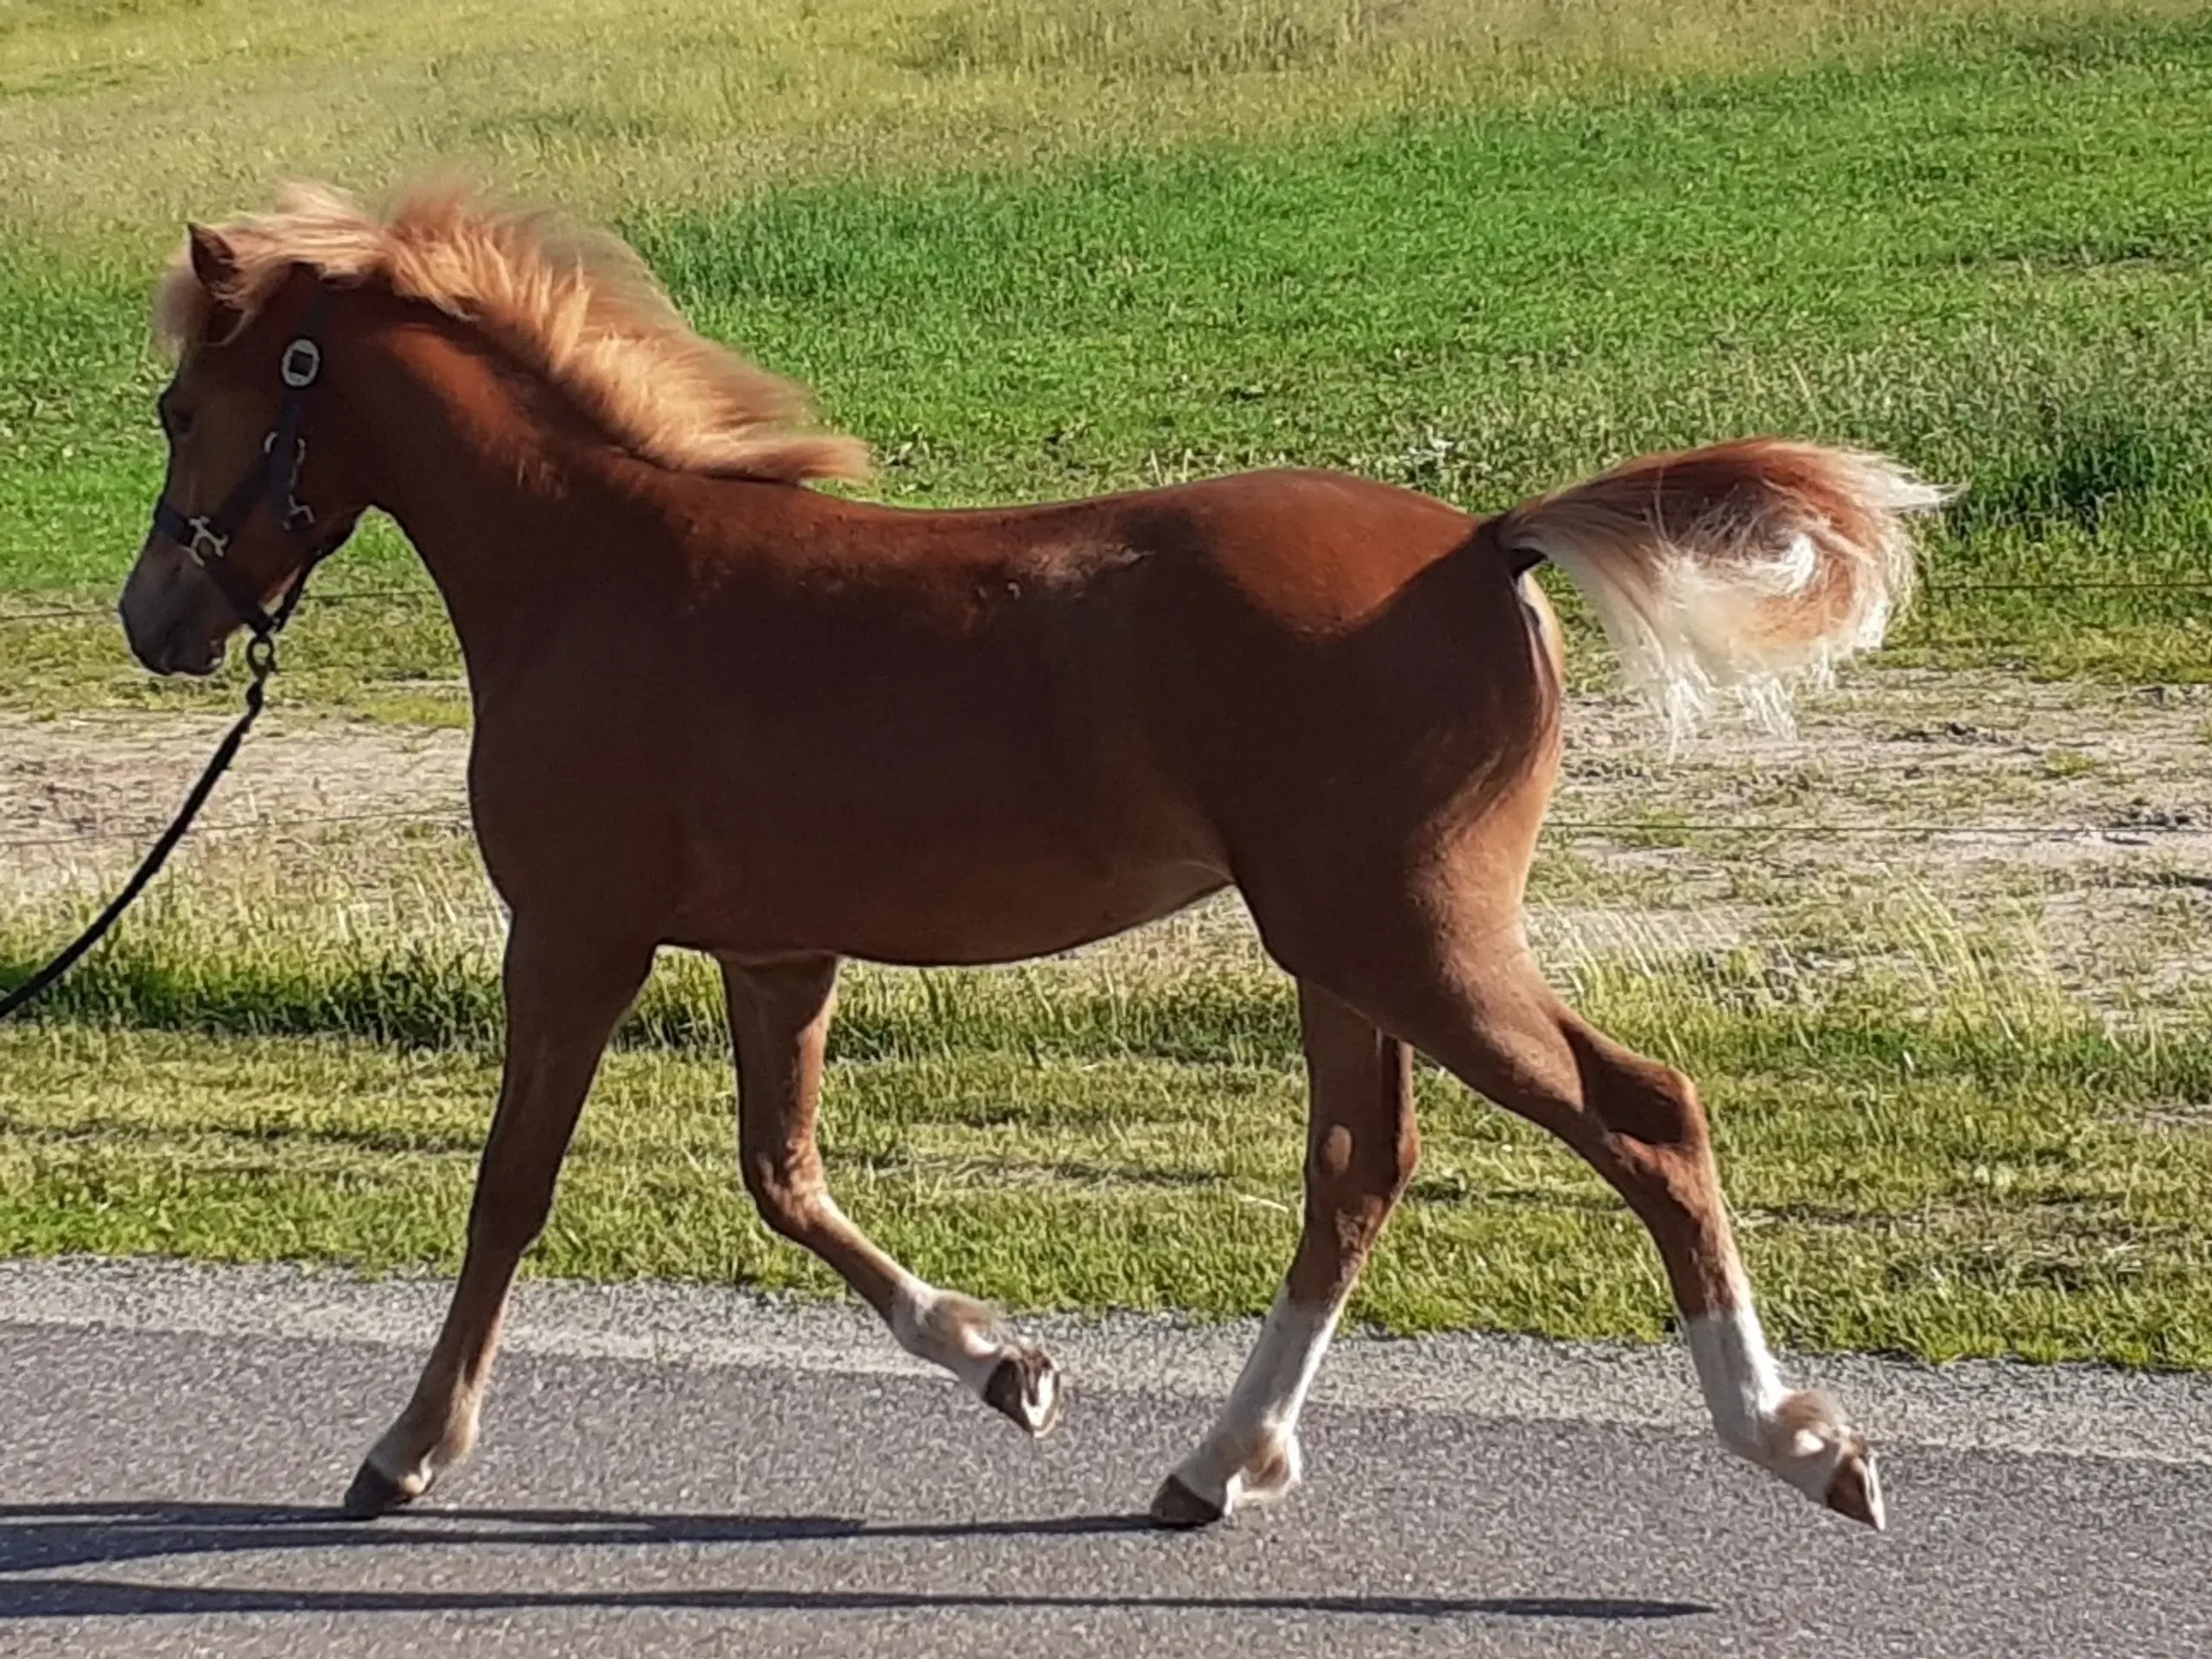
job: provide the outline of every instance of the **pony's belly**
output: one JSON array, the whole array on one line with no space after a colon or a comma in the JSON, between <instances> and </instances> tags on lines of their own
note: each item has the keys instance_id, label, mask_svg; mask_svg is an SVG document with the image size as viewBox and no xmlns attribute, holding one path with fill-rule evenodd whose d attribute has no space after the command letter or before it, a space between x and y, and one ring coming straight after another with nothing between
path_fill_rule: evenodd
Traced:
<instances>
[{"instance_id":1,"label":"pony's belly","mask_svg":"<svg viewBox=\"0 0 2212 1659\"><path fill-rule=\"evenodd\" d=\"M909 965L955 964L1016 961L1065 950L1166 916L1227 885L1227 877L1210 862L1172 857L1134 861L1109 872L1050 861L899 868L896 861L837 880L746 887L704 906L688 906L669 942L728 953L823 950L853 957Z\"/></svg>"},{"instance_id":2,"label":"pony's belly","mask_svg":"<svg viewBox=\"0 0 2212 1659\"><path fill-rule=\"evenodd\" d=\"M688 940L717 949L815 950L906 964L1014 961L1071 948L1164 916L1227 884L1229 861L1206 817L1141 757L1065 723L1054 737L1004 725L963 731L959 745L913 743L894 754L879 746L864 764L824 765L826 742L763 765L761 743L719 784L692 801L683 840L681 916Z\"/></svg>"},{"instance_id":3,"label":"pony's belly","mask_svg":"<svg viewBox=\"0 0 2212 1659\"><path fill-rule=\"evenodd\" d=\"M1032 898L1029 902L980 903L956 917L940 917L936 925L910 929L888 918L859 925L843 955L912 966L1020 961L1073 949L1166 917L1222 888L1227 881L1218 871L1187 867L1147 874L1150 879L1091 894L1057 893Z\"/></svg>"}]
</instances>

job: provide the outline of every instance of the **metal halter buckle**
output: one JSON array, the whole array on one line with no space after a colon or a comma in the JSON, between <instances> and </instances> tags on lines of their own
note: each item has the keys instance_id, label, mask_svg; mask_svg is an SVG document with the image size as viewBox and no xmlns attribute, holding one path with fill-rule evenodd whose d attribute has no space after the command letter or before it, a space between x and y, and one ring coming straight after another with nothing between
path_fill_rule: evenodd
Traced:
<instances>
[{"instance_id":1,"label":"metal halter buckle","mask_svg":"<svg viewBox=\"0 0 2212 1659\"><path fill-rule=\"evenodd\" d=\"M226 557L229 537L219 534L213 530L208 516L201 515L187 521L192 536L187 551L201 566Z\"/></svg>"},{"instance_id":2,"label":"metal halter buckle","mask_svg":"<svg viewBox=\"0 0 2212 1659\"><path fill-rule=\"evenodd\" d=\"M313 340L303 337L296 339L287 346L280 363L280 375L285 386L298 390L310 386L318 377L321 365L321 355L319 346Z\"/></svg>"}]
</instances>

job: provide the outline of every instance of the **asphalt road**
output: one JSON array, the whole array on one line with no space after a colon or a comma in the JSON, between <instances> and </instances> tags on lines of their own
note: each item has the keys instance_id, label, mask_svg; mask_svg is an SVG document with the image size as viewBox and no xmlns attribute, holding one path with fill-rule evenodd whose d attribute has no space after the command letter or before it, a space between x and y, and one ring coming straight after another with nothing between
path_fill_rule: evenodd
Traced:
<instances>
[{"instance_id":1,"label":"asphalt road","mask_svg":"<svg viewBox=\"0 0 2212 1659\"><path fill-rule=\"evenodd\" d=\"M477 1459L420 1511L372 1524L332 1518L360 1452L407 1393L442 1291L283 1271L0 1262L0 1654L1319 1654L2172 1655L2212 1651L2212 1387L2186 1379L1980 1366L1938 1371L1844 1359L1815 1369L1882 1435L1892 1531L1866 1534L1723 1456L1700 1428L1681 1354L1467 1338L1341 1344L1307 1421L1308 1485L1287 1509L1200 1535L1160 1535L1135 1518L1159 1475L1201 1428L1249 1332L1136 1319L1046 1322L1072 1390L1060 1432L1034 1446L946 1381L918 1374L850 1309L790 1308L712 1290L527 1286Z\"/></svg>"}]
</instances>

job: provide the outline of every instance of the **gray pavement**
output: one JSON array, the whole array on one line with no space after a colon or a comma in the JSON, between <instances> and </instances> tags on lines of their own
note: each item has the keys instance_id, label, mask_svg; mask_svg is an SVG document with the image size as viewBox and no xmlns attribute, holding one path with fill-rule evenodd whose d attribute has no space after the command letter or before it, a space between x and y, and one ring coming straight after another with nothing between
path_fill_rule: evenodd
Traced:
<instances>
[{"instance_id":1,"label":"gray pavement","mask_svg":"<svg viewBox=\"0 0 2212 1659\"><path fill-rule=\"evenodd\" d=\"M442 1286L289 1271L83 1262L0 1262L0 1654L1655 1654L2165 1655L2212 1651L2212 1386L2187 1378L1982 1365L1934 1370L1850 1357L1793 1368L1840 1393L1882 1440L1892 1531L1876 1537L1815 1509L1711 1444L1679 1352L1468 1338L1340 1344L1306 1422L1309 1484L1287 1509L1196 1535L1156 1534L1135 1519L1160 1471L1189 1445L1226 1385L1251 1330L1134 1319L1035 1321L1060 1356L1072 1393L1062 1429L1034 1446L949 1382L917 1370L856 1313L692 1287L526 1285L478 1455L423 1510L372 1524L332 1518L359 1454L404 1399L442 1303Z\"/></svg>"}]
</instances>

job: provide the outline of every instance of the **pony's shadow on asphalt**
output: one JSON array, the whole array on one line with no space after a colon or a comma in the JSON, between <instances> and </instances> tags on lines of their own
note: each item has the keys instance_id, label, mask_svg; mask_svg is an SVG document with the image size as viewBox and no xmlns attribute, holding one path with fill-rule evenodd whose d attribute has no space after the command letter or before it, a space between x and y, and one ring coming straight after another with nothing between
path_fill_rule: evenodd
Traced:
<instances>
[{"instance_id":1,"label":"pony's shadow on asphalt","mask_svg":"<svg viewBox=\"0 0 2212 1659\"><path fill-rule=\"evenodd\" d=\"M341 1521L332 1510L216 1503L0 1503L0 1624L23 1619L276 1613L405 1613L623 1609L741 1611L1037 1609L1299 1612L1338 1616L1649 1621L1710 1613L1702 1604L1600 1598L1434 1598L1405 1595L1252 1595L702 1588L500 1590L226 1587L52 1575L64 1569L251 1552L537 1546L569 1549L886 1540L943 1540L1159 1534L1141 1515L1104 1515L975 1522L873 1524L836 1516L696 1515L571 1510L429 1509L378 1523Z\"/></svg>"}]
</instances>

